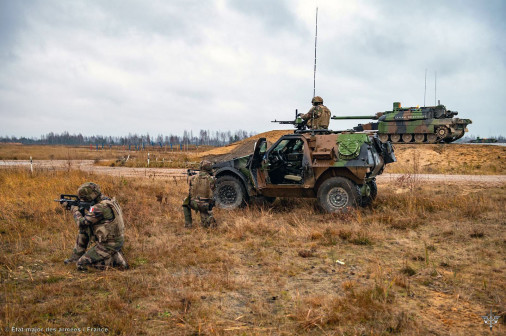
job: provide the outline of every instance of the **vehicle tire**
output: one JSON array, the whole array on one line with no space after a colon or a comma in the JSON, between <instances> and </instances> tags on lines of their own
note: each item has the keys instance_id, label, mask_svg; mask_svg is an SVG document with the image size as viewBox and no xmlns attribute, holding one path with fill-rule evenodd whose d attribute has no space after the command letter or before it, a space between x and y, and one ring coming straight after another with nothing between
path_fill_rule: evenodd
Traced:
<instances>
[{"instance_id":1,"label":"vehicle tire","mask_svg":"<svg viewBox=\"0 0 506 336\"><path fill-rule=\"evenodd\" d=\"M360 193L358 185L346 178L342 177L332 177L325 181L320 187L317 192L318 203L324 211L331 213L342 212L348 212L350 208L356 207L360 202Z\"/></svg>"},{"instance_id":2,"label":"vehicle tire","mask_svg":"<svg viewBox=\"0 0 506 336\"><path fill-rule=\"evenodd\" d=\"M229 210L237 208L245 204L246 202L246 192L244 187L241 181L237 178L233 176L229 175L225 175L217 178L215 192L214 190L214 195L216 206Z\"/></svg>"},{"instance_id":3,"label":"vehicle tire","mask_svg":"<svg viewBox=\"0 0 506 336\"><path fill-rule=\"evenodd\" d=\"M361 197L361 201L360 205L363 207L370 205L373 202L377 195L377 185L375 180L374 180L367 183L370 189L370 194L369 196Z\"/></svg>"}]
</instances>

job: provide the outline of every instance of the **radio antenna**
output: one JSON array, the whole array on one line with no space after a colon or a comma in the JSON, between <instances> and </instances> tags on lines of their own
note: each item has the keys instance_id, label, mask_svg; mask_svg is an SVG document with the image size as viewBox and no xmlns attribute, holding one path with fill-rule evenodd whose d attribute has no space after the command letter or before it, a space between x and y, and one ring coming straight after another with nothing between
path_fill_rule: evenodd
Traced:
<instances>
[{"instance_id":1,"label":"radio antenna","mask_svg":"<svg viewBox=\"0 0 506 336\"><path fill-rule=\"evenodd\" d=\"M315 48L314 67L314 74L313 93L313 97L315 97L315 93L316 75L316 63L317 57L316 59L317 53L316 55L317 49L317 31L318 13L318 7L316 7L316 12L315 37Z\"/></svg>"},{"instance_id":2,"label":"radio antenna","mask_svg":"<svg viewBox=\"0 0 506 336\"><path fill-rule=\"evenodd\" d=\"M437 93L437 71L435 71L435 94L434 98L435 100L435 104L434 104L436 107Z\"/></svg>"},{"instance_id":3,"label":"radio antenna","mask_svg":"<svg viewBox=\"0 0 506 336\"><path fill-rule=\"evenodd\" d=\"M426 85L427 73L427 69L425 69L425 78L424 93L424 108L426 105Z\"/></svg>"}]
</instances>

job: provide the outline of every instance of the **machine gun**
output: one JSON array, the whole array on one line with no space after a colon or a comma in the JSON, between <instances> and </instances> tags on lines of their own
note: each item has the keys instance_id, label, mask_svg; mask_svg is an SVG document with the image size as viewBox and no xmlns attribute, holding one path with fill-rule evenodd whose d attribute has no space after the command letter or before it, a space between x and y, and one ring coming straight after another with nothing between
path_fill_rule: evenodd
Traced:
<instances>
[{"instance_id":1,"label":"machine gun","mask_svg":"<svg viewBox=\"0 0 506 336\"><path fill-rule=\"evenodd\" d=\"M73 206L77 206L82 215L84 215L84 211L90 209L95 203L93 202L89 202L81 201L78 196L78 195L65 194L61 194L59 199L57 199L53 200L62 204L66 203L66 209L69 210Z\"/></svg>"},{"instance_id":2,"label":"machine gun","mask_svg":"<svg viewBox=\"0 0 506 336\"><path fill-rule=\"evenodd\" d=\"M276 122L280 124L290 124L295 126L297 130L305 130L307 127L307 120L303 120L299 114L297 108L295 111L295 116L294 120L290 121L281 121L275 120L270 122Z\"/></svg>"}]
</instances>

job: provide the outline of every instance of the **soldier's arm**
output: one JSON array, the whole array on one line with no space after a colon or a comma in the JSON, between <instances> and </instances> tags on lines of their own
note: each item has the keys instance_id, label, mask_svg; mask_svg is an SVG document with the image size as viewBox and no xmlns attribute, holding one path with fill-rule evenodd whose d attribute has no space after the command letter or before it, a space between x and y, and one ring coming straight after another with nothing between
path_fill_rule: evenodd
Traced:
<instances>
[{"instance_id":1,"label":"soldier's arm","mask_svg":"<svg viewBox=\"0 0 506 336\"><path fill-rule=\"evenodd\" d=\"M210 187L212 191L214 191L216 187L216 178L213 176L211 176L210 183Z\"/></svg>"},{"instance_id":2,"label":"soldier's arm","mask_svg":"<svg viewBox=\"0 0 506 336\"><path fill-rule=\"evenodd\" d=\"M99 205L93 205L88 212L86 209L84 217L75 206L73 210L73 214L74 220L78 226L91 226L97 223L104 218L104 210L103 206Z\"/></svg>"},{"instance_id":3,"label":"soldier's arm","mask_svg":"<svg viewBox=\"0 0 506 336\"><path fill-rule=\"evenodd\" d=\"M301 117L303 120L307 120L312 118L312 114L314 110L314 107L312 107L306 114L302 114Z\"/></svg>"},{"instance_id":4,"label":"soldier's arm","mask_svg":"<svg viewBox=\"0 0 506 336\"><path fill-rule=\"evenodd\" d=\"M191 192L193 183L194 183L197 176L198 175L194 175L189 178L189 186L188 193L191 199Z\"/></svg>"}]
</instances>

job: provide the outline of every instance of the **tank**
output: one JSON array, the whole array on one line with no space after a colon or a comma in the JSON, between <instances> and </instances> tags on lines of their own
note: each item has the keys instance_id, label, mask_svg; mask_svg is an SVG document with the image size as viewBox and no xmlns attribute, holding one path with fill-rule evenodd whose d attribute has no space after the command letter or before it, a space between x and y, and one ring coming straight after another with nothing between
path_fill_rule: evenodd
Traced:
<instances>
[{"instance_id":1,"label":"tank","mask_svg":"<svg viewBox=\"0 0 506 336\"><path fill-rule=\"evenodd\" d=\"M359 125L353 128L356 131L376 131L381 142L385 142L390 141L394 143L439 143L443 142L448 143L455 141L463 136L467 131L467 126L473 122L469 119L465 119L455 118L458 112L447 110L445 106L440 104L436 106L420 107L401 107L401 102L394 102L392 111L379 112L374 115L364 116L334 116L331 118L335 120L352 119L370 119L378 121Z\"/></svg>"},{"instance_id":2,"label":"tank","mask_svg":"<svg viewBox=\"0 0 506 336\"><path fill-rule=\"evenodd\" d=\"M483 138L477 137L476 139L468 141L470 142L468 143L497 143L497 139L491 138Z\"/></svg>"}]
</instances>

